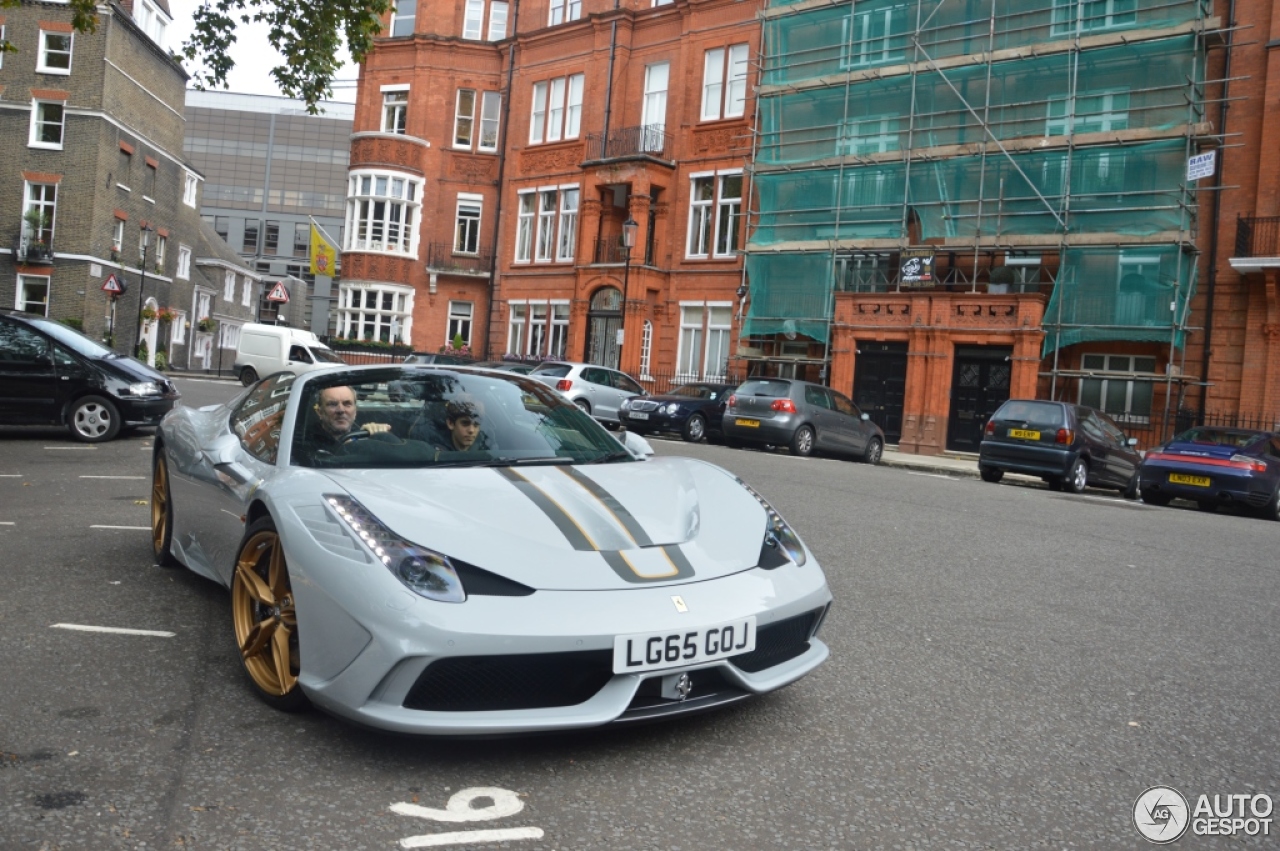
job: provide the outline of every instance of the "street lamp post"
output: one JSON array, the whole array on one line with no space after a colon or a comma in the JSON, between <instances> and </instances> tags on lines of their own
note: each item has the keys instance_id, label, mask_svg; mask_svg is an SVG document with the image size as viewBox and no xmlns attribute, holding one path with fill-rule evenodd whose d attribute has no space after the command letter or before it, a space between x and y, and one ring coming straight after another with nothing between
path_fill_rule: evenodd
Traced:
<instances>
[{"instance_id":1,"label":"street lamp post","mask_svg":"<svg viewBox=\"0 0 1280 851\"><path fill-rule=\"evenodd\" d=\"M140 262L140 274L138 304L136 325L138 340L135 344L135 354L137 350L137 345L142 342L142 314L144 306L144 296L147 260L149 250L150 236L154 229L146 222L141 222L142 250ZM154 365L154 354L148 346L147 360L149 365Z\"/></svg>"},{"instance_id":2,"label":"street lamp post","mask_svg":"<svg viewBox=\"0 0 1280 851\"><path fill-rule=\"evenodd\" d=\"M625 250L623 291L623 323L625 328L627 306L629 295L629 271L631 260L631 252L635 242L636 233L638 228L638 223L629 215L622 225L622 240ZM621 367L621 351L619 351L619 363L614 366ZM625 336L622 344L625 345Z\"/></svg>"}]
</instances>

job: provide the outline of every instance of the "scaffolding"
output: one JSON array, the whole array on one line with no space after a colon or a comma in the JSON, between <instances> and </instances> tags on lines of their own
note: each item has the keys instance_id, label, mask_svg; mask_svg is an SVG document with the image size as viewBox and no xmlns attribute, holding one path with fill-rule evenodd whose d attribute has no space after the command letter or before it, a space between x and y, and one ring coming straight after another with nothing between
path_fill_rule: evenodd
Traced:
<instances>
[{"instance_id":1,"label":"scaffolding","mask_svg":"<svg viewBox=\"0 0 1280 851\"><path fill-rule=\"evenodd\" d=\"M1186 177L1188 157L1215 140L1205 118L1205 54L1218 25L1206 0L771 0L765 11L746 270L752 298L743 337L801 333L828 344L836 290L897 290L903 286L894 261L906 248L931 248L950 259L947 283L987 281L998 257L1011 266L1018 256L1038 255L1052 271L1052 297L1046 313L1044 355L1082 341L1148 340L1183 347L1188 305L1195 287L1195 184Z\"/></svg>"}]
</instances>

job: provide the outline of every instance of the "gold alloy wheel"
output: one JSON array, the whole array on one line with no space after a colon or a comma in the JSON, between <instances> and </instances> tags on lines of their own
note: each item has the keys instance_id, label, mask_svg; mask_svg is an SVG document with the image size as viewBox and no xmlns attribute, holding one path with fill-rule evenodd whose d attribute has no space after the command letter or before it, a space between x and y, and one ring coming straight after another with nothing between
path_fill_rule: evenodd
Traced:
<instances>
[{"instance_id":1,"label":"gold alloy wheel","mask_svg":"<svg viewBox=\"0 0 1280 851\"><path fill-rule=\"evenodd\" d=\"M166 459L161 453L157 458L153 473L153 483L151 495L151 525L153 537L153 551L158 559L164 552L169 523L168 517L169 488Z\"/></svg>"},{"instance_id":2,"label":"gold alloy wheel","mask_svg":"<svg viewBox=\"0 0 1280 851\"><path fill-rule=\"evenodd\" d=\"M267 695L283 697L296 689L300 658L298 647L296 614L281 541L274 529L264 529L250 536L243 546L238 557L232 589L232 605L235 636L245 667L256 686Z\"/></svg>"}]
</instances>

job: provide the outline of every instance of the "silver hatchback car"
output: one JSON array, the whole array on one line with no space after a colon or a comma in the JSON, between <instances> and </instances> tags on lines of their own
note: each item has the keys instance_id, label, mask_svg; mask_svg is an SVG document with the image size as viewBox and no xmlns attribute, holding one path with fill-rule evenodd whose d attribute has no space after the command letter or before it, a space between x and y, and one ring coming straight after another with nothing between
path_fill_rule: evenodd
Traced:
<instances>
[{"instance_id":1,"label":"silver hatchback car","mask_svg":"<svg viewBox=\"0 0 1280 851\"><path fill-rule=\"evenodd\" d=\"M806 456L821 451L857 457L871 464L879 464L883 453L884 435L881 429L847 397L824 386L797 380L767 377L748 378L730 397L723 419L722 430L728 445L787 446L794 455Z\"/></svg>"},{"instance_id":2,"label":"silver hatchback car","mask_svg":"<svg viewBox=\"0 0 1280 851\"><path fill-rule=\"evenodd\" d=\"M648 396L647 392L639 383L623 372L598 365L563 361L550 361L540 364L529 373L529 377L543 382L555 389L601 422L620 425L619 411L623 400L636 396Z\"/></svg>"}]
</instances>

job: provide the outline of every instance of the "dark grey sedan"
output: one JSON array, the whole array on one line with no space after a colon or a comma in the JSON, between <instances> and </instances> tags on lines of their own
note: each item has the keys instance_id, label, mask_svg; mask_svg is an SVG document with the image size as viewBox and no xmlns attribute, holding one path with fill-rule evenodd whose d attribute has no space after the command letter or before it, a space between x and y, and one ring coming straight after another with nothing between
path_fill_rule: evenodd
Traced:
<instances>
[{"instance_id":1,"label":"dark grey sedan","mask_svg":"<svg viewBox=\"0 0 1280 851\"><path fill-rule=\"evenodd\" d=\"M731 395L724 415L722 429L728 445L787 446L794 455L806 456L818 451L854 456L872 464L880 463L885 438L880 428L846 396L821 385L792 379L776 378L750 378Z\"/></svg>"}]
</instances>

